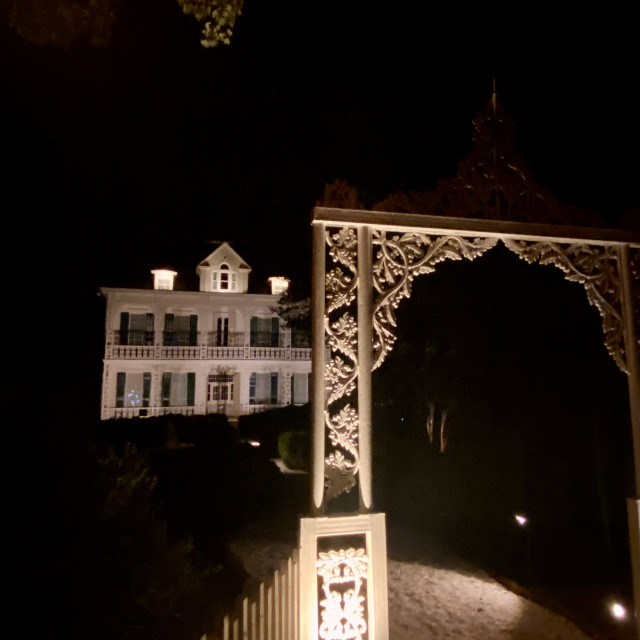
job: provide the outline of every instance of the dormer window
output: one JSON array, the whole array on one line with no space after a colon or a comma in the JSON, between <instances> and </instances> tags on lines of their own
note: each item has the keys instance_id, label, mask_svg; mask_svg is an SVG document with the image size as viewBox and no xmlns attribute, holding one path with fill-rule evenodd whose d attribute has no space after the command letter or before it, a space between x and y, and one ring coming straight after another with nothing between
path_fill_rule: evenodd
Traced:
<instances>
[{"instance_id":1,"label":"dormer window","mask_svg":"<svg viewBox=\"0 0 640 640\"><path fill-rule=\"evenodd\" d=\"M206 292L239 293L243 294L248 292L248 280L251 269L226 241L199 264L196 271L200 279L200 291Z\"/></svg>"},{"instance_id":2,"label":"dormer window","mask_svg":"<svg viewBox=\"0 0 640 640\"><path fill-rule=\"evenodd\" d=\"M212 272L212 291L237 291L237 276L236 272L232 271L227 264L221 264L218 270Z\"/></svg>"}]
</instances>

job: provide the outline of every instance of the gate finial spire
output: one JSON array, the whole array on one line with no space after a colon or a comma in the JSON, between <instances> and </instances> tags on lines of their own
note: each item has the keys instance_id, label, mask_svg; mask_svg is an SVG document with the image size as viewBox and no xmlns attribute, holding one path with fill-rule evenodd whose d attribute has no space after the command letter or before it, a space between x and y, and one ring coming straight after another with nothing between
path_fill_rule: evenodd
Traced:
<instances>
[{"instance_id":1,"label":"gate finial spire","mask_svg":"<svg viewBox=\"0 0 640 640\"><path fill-rule=\"evenodd\" d=\"M496 115L497 107L496 83L496 79L494 75L492 82L492 103L494 116Z\"/></svg>"}]
</instances>

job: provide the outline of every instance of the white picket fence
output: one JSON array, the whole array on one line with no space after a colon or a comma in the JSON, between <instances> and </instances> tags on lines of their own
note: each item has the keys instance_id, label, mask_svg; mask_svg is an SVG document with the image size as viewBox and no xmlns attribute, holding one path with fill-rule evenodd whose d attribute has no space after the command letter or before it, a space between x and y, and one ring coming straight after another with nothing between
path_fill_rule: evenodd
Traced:
<instances>
[{"instance_id":1,"label":"white picket fence","mask_svg":"<svg viewBox=\"0 0 640 640\"><path fill-rule=\"evenodd\" d=\"M223 640L298 640L299 630L299 579L300 575L299 550L295 549L291 557L281 563L268 580L260 584L258 592L252 596L240 596L235 614L225 616L223 624Z\"/></svg>"}]
</instances>

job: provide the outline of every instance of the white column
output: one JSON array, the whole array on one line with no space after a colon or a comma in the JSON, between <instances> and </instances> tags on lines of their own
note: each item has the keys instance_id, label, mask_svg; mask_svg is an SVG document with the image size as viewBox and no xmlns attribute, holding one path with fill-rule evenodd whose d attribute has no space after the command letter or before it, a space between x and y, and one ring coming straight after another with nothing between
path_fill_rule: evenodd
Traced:
<instances>
[{"instance_id":1,"label":"white column","mask_svg":"<svg viewBox=\"0 0 640 640\"><path fill-rule=\"evenodd\" d=\"M372 253L371 228L367 226L360 226L357 232L358 249L357 256L358 283L357 294L358 352L358 429L360 464L359 471L359 503L361 512L369 512L372 508L371 435L372 417L371 404L372 400L371 381L372 359L372 286L373 281L372 268Z\"/></svg>"},{"instance_id":2,"label":"white column","mask_svg":"<svg viewBox=\"0 0 640 640\"><path fill-rule=\"evenodd\" d=\"M324 513L324 486L325 476L324 472L325 444L325 333L325 224L315 222L313 226L312 261L312 293L311 304L312 326L312 393L311 397L312 419L312 443L311 511L312 515L319 515Z\"/></svg>"},{"instance_id":3,"label":"white column","mask_svg":"<svg viewBox=\"0 0 640 640\"><path fill-rule=\"evenodd\" d=\"M635 495L627 501L628 515L635 616L636 620L637 635L640 640L640 517L638 512L640 508L640 361L637 338L635 330L629 245L620 245L618 251L618 261L620 269L622 292L622 310L624 331L626 362L628 370L628 377L633 448L634 449Z\"/></svg>"}]
</instances>

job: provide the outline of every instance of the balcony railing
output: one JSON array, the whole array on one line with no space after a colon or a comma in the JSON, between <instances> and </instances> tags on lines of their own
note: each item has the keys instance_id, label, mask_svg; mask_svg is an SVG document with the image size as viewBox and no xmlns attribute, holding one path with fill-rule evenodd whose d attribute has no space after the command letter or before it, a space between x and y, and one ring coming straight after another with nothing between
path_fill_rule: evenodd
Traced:
<instances>
[{"instance_id":1,"label":"balcony railing","mask_svg":"<svg viewBox=\"0 0 640 640\"><path fill-rule=\"evenodd\" d=\"M279 403L268 403L266 404L242 404L242 413L245 414L259 413L273 409L281 408L286 405Z\"/></svg>"},{"instance_id":2,"label":"balcony railing","mask_svg":"<svg viewBox=\"0 0 640 640\"><path fill-rule=\"evenodd\" d=\"M163 332L138 332L131 342L132 332L108 331L105 352L105 359L205 360L311 360L311 353L303 334L293 334L286 329L277 334L254 332L196 332L190 334L190 344L176 344L174 331L171 340L172 344L164 344L166 336ZM177 342L189 342L181 339Z\"/></svg>"},{"instance_id":3,"label":"balcony railing","mask_svg":"<svg viewBox=\"0 0 640 640\"><path fill-rule=\"evenodd\" d=\"M152 407L121 407L119 408L111 407L105 410L106 414L106 419L127 419L139 417L153 417L171 414L176 414L188 416L205 414L204 406L178 406L162 407L154 406Z\"/></svg>"},{"instance_id":4,"label":"balcony railing","mask_svg":"<svg viewBox=\"0 0 640 640\"><path fill-rule=\"evenodd\" d=\"M212 412L212 406L215 405L216 412L221 413L227 413L231 403L226 403L221 401L218 403L209 403L208 407L202 404L191 406L174 406L164 407L160 406L140 407L108 407L103 409L102 414L102 419L125 419L151 417L161 416L169 414L175 414L187 416L198 415L204 415ZM286 405L282 403L275 404L241 404L241 414L251 414L284 407Z\"/></svg>"}]
</instances>

